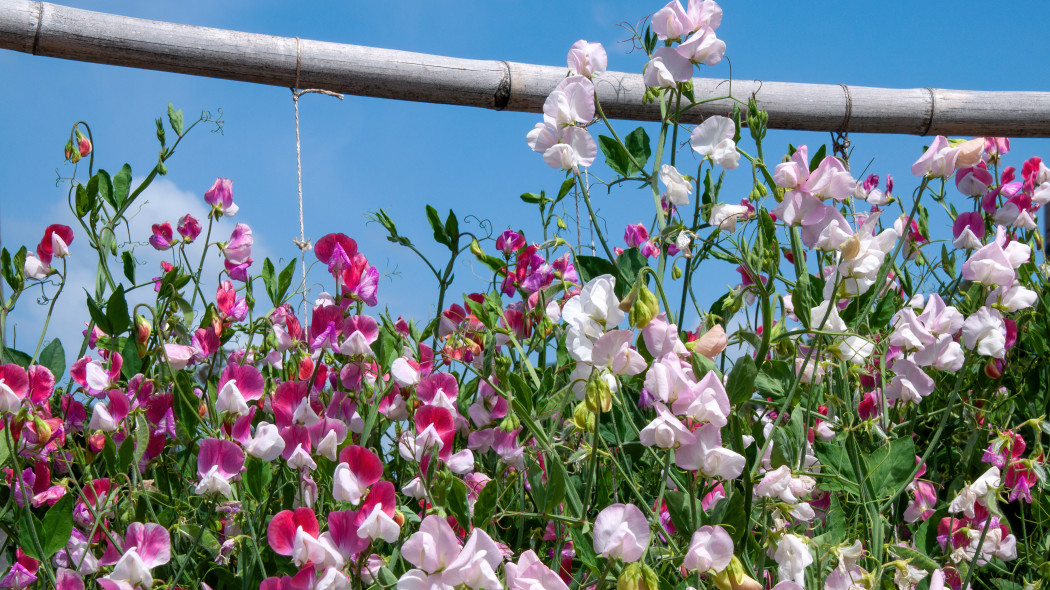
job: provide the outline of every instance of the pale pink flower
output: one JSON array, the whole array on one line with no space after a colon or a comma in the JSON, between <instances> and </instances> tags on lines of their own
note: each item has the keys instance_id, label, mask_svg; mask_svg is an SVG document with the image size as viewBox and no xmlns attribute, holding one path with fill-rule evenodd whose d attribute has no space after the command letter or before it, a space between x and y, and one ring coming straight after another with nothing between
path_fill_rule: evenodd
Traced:
<instances>
[{"instance_id":1,"label":"pale pink flower","mask_svg":"<svg viewBox=\"0 0 1050 590\"><path fill-rule=\"evenodd\" d=\"M808 158L808 149L806 145L800 145L791 156L789 161L778 164L775 168L773 178L775 184L779 187L791 190L799 189L804 182L808 179L810 172Z\"/></svg>"},{"instance_id":2,"label":"pale pink flower","mask_svg":"<svg viewBox=\"0 0 1050 590\"><path fill-rule=\"evenodd\" d=\"M731 537L725 529L717 526L703 526L693 533L686 555L683 560L682 567L689 571L706 572L710 570L717 572L724 570L731 562L734 552L734 545Z\"/></svg>"},{"instance_id":3,"label":"pale pink flower","mask_svg":"<svg viewBox=\"0 0 1050 590\"><path fill-rule=\"evenodd\" d=\"M655 446L665 449L671 449L676 448L682 444L695 443L695 436L684 426L680 420L671 413L663 403L655 401L654 406L657 412L657 417L639 432L639 441L646 446Z\"/></svg>"},{"instance_id":4,"label":"pale pink flower","mask_svg":"<svg viewBox=\"0 0 1050 590\"><path fill-rule=\"evenodd\" d=\"M593 535L593 547L595 552L610 559L620 559L627 563L639 560L642 556L650 541L649 523L639 508L632 504L612 504L600 512L595 521Z\"/></svg>"},{"instance_id":5,"label":"pale pink flower","mask_svg":"<svg viewBox=\"0 0 1050 590\"><path fill-rule=\"evenodd\" d=\"M591 355L591 362L594 367L600 369L607 369L617 375L635 375L645 370L647 365L642 356L635 350L630 347L635 333L630 330L613 330L602 335L594 343Z\"/></svg>"},{"instance_id":6,"label":"pale pink flower","mask_svg":"<svg viewBox=\"0 0 1050 590\"><path fill-rule=\"evenodd\" d=\"M713 29L702 25L699 30L691 35L676 48L677 52L694 63L712 66L717 65L723 59L726 48L725 42L717 38Z\"/></svg>"},{"instance_id":7,"label":"pale pink flower","mask_svg":"<svg viewBox=\"0 0 1050 590\"><path fill-rule=\"evenodd\" d=\"M679 53L672 47L659 47L654 52L651 59L643 69L643 82L650 87L671 88L680 82L686 82L691 80L693 71L693 64Z\"/></svg>"},{"instance_id":8,"label":"pale pink flower","mask_svg":"<svg viewBox=\"0 0 1050 590\"><path fill-rule=\"evenodd\" d=\"M508 590L568 590L568 587L557 574L543 563L533 550L529 549L521 554L518 563L508 562L504 565Z\"/></svg>"},{"instance_id":9,"label":"pale pink flower","mask_svg":"<svg viewBox=\"0 0 1050 590\"><path fill-rule=\"evenodd\" d=\"M204 198L207 203L212 206L215 211L224 216L231 217L235 215L239 208L233 203L232 192L232 180L225 178L217 178L212 187L206 191Z\"/></svg>"},{"instance_id":10,"label":"pale pink flower","mask_svg":"<svg viewBox=\"0 0 1050 590\"><path fill-rule=\"evenodd\" d=\"M998 310L984 306L976 312L965 319L962 329L962 342L969 349L977 351L979 355L1000 359L1005 358L1006 326L1001 314Z\"/></svg>"},{"instance_id":11,"label":"pale pink flower","mask_svg":"<svg viewBox=\"0 0 1050 590\"><path fill-rule=\"evenodd\" d=\"M578 40L570 49L567 56L568 68L573 74L590 77L606 71L608 61L607 54L601 43L590 43L584 40Z\"/></svg>"},{"instance_id":12,"label":"pale pink flower","mask_svg":"<svg viewBox=\"0 0 1050 590\"><path fill-rule=\"evenodd\" d=\"M718 228L729 233L735 232L737 221L746 217L749 213L748 207L740 205L734 205L722 203L717 203L711 207L708 220L708 224Z\"/></svg>"},{"instance_id":13,"label":"pale pink flower","mask_svg":"<svg viewBox=\"0 0 1050 590\"><path fill-rule=\"evenodd\" d=\"M771 551L775 560L778 564L778 575L781 580L790 580L800 585L805 585L805 577L804 572L806 567L813 563L813 557L804 539L796 535L788 533L782 536L775 550Z\"/></svg>"},{"instance_id":14,"label":"pale pink flower","mask_svg":"<svg viewBox=\"0 0 1050 590\"><path fill-rule=\"evenodd\" d=\"M812 172L800 186L800 190L807 192L822 199L832 198L837 201L841 201L853 194L857 183L845 168L841 161L837 158L828 155L820 164L817 169Z\"/></svg>"}]
</instances>

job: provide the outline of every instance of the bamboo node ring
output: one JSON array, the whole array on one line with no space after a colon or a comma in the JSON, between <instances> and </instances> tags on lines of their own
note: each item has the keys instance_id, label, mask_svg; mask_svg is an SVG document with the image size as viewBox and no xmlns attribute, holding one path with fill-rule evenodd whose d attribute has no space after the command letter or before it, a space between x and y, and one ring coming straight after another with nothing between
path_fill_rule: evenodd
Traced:
<instances>
[{"instance_id":1,"label":"bamboo node ring","mask_svg":"<svg viewBox=\"0 0 1050 590\"><path fill-rule=\"evenodd\" d=\"M505 109L508 105L513 91L513 82L510 64L504 60L499 61L504 67L504 72L502 77L498 84L493 97L494 102L493 105L494 110L501 111Z\"/></svg>"}]
</instances>

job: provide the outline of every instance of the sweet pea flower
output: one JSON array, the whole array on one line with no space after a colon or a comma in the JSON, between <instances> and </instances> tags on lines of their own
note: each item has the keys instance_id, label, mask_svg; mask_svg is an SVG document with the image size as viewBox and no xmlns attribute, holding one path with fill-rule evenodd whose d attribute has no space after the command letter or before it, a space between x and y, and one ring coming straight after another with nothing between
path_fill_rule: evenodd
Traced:
<instances>
[{"instance_id":1,"label":"sweet pea flower","mask_svg":"<svg viewBox=\"0 0 1050 590\"><path fill-rule=\"evenodd\" d=\"M731 233L735 232L737 221L747 216L750 211L747 206L718 203L711 207L710 213L708 219L708 224L726 232Z\"/></svg>"},{"instance_id":2,"label":"sweet pea flower","mask_svg":"<svg viewBox=\"0 0 1050 590\"><path fill-rule=\"evenodd\" d=\"M213 207L214 214L229 217L233 216L238 212L239 207L233 203L232 192L232 180L220 177L216 179L211 188L207 190L204 196L206 202Z\"/></svg>"},{"instance_id":3,"label":"sweet pea flower","mask_svg":"<svg viewBox=\"0 0 1050 590\"><path fill-rule=\"evenodd\" d=\"M285 441L280 435L278 428L274 425L264 421L258 424L255 436L244 444L244 452L254 457L256 457L266 462L270 462L275 460L282 455L286 445Z\"/></svg>"},{"instance_id":4,"label":"sweet pea flower","mask_svg":"<svg viewBox=\"0 0 1050 590\"><path fill-rule=\"evenodd\" d=\"M191 243L198 237L202 230L201 226L197 219L190 214L187 214L179 219L177 226L177 230L180 235L182 235L186 243Z\"/></svg>"},{"instance_id":5,"label":"sweet pea flower","mask_svg":"<svg viewBox=\"0 0 1050 590\"><path fill-rule=\"evenodd\" d=\"M722 17L722 10L714 0L689 0L687 10L683 10L679 0L672 0L666 6L654 13L651 20L653 32L657 35L660 40L675 40L687 35L705 26L713 30L719 27Z\"/></svg>"},{"instance_id":6,"label":"sweet pea flower","mask_svg":"<svg viewBox=\"0 0 1050 590\"><path fill-rule=\"evenodd\" d=\"M950 176L959 168L966 168L974 166L979 160L984 147L984 142L983 138L971 140L953 147L945 136L937 136L921 157L912 165L912 174L920 177L925 176L933 178L946 178Z\"/></svg>"},{"instance_id":7,"label":"sweet pea flower","mask_svg":"<svg viewBox=\"0 0 1050 590\"><path fill-rule=\"evenodd\" d=\"M333 497L338 501L347 501L354 505L358 504L363 496L366 489L380 480L383 474L383 466L378 456L369 449L356 445L351 445L342 449L339 455L339 463L333 476Z\"/></svg>"},{"instance_id":8,"label":"sweet pea flower","mask_svg":"<svg viewBox=\"0 0 1050 590\"><path fill-rule=\"evenodd\" d=\"M551 167L557 169L578 171L580 167L588 167L593 164L597 154L597 145L589 133L583 128L574 126L555 129L544 123L537 123L533 130L529 132L526 139L530 148L542 154L545 162Z\"/></svg>"},{"instance_id":9,"label":"sweet pea flower","mask_svg":"<svg viewBox=\"0 0 1050 590\"><path fill-rule=\"evenodd\" d=\"M805 577L804 572L806 567L813 563L813 557L803 538L793 534L787 533L782 536L775 550L770 549L778 566L778 575L781 580L789 580L801 585L805 585Z\"/></svg>"},{"instance_id":10,"label":"sweet pea flower","mask_svg":"<svg viewBox=\"0 0 1050 590\"><path fill-rule=\"evenodd\" d=\"M669 409L662 402L655 402L654 406L657 411L657 417L639 432L639 440L645 446L655 446L665 449L672 449L684 444L695 444L695 437Z\"/></svg>"},{"instance_id":11,"label":"sweet pea flower","mask_svg":"<svg viewBox=\"0 0 1050 590\"><path fill-rule=\"evenodd\" d=\"M966 196L979 197L985 195L990 187L994 182L994 177L983 164L975 167L960 169L956 176L956 185L959 191Z\"/></svg>"},{"instance_id":12,"label":"sweet pea flower","mask_svg":"<svg viewBox=\"0 0 1050 590\"><path fill-rule=\"evenodd\" d=\"M730 565L734 552L734 545L731 537L727 531L720 526L702 526L693 534L683 562L682 567L689 571L697 571L701 573L709 571L720 572Z\"/></svg>"},{"instance_id":13,"label":"sweet pea flower","mask_svg":"<svg viewBox=\"0 0 1050 590\"><path fill-rule=\"evenodd\" d=\"M251 365L229 364L221 373L218 385L215 408L217 412L227 412L236 416L242 416L248 412L247 402L260 399L264 392L264 380L258 369Z\"/></svg>"},{"instance_id":14,"label":"sweet pea flower","mask_svg":"<svg viewBox=\"0 0 1050 590\"><path fill-rule=\"evenodd\" d=\"M200 480L194 490L197 495L201 495L211 492L215 492L230 500L232 492L231 481L239 476L244 464L245 457L244 453L236 443L227 440L217 439L204 439L200 444L197 467Z\"/></svg>"},{"instance_id":15,"label":"sweet pea flower","mask_svg":"<svg viewBox=\"0 0 1050 590\"><path fill-rule=\"evenodd\" d=\"M238 223L235 228L228 242L220 247L225 258L225 267L233 280L245 281L247 277L247 269L253 261L250 257L253 242L252 229L246 224Z\"/></svg>"},{"instance_id":16,"label":"sweet pea flower","mask_svg":"<svg viewBox=\"0 0 1050 590\"><path fill-rule=\"evenodd\" d=\"M723 59L726 48L725 42L717 38L714 30L706 26L701 26L699 30L691 35L676 48L677 52L687 59L696 64L703 64L711 66L717 65Z\"/></svg>"},{"instance_id":17,"label":"sweet pea flower","mask_svg":"<svg viewBox=\"0 0 1050 590\"><path fill-rule=\"evenodd\" d=\"M150 245L155 249L159 251L163 251L172 247L173 243L173 233L170 223L166 222L162 224L152 224L152 234L149 240Z\"/></svg>"},{"instance_id":18,"label":"sweet pea flower","mask_svg":"<svg viewBox=\"0 0 1050 590\"><path fill-rule=\"evenodd\" d=\"M533 550L530 549L522 553L517 564L509 562L504 565L508 590L568 590L566 583L552 570L544 564Z\"/></svg>"},{"instance_id":19,"label":"sweet pea flower","mask_svg":"<svg viewBox=\"0 0 1050 590\"><path fill-rule=\"evenodd\" d=\"M568 68L574 74L588 77L605 72L607 68L608 58L603 46L599 43L590 43L584 40L578 40L570 49L567 56Z\"/></svg>"},{"instance_id":20,"label":"sweet pea flower","mask_svg":"<svg viewBox=\"0 0 1050 590\"><path fill-rule=\"evenodd\" d=\"M1006 338L1006 325L1001 314L998 310L983 305L978 311L965 319L962 329L962 340L966 348L977 351L980 355L1000 359L1005 358Z\"/></svg>"},{"instance_id":21,"label":"sweet pea flower","mask_svg":"<svg viewBox=\"0 0 1050 590\"><path fill-rule=\"evenodd\" d=\"M419 569L408 570L399 582L399 586L424 588L433 587L430 581L441 583L440 573L458 558L462 548L451 527L443 517L431 514L424 518L417 532L410 536L401 547L401 553L404 559ZM436 573L438 579L432 579Z\"/></svg>"},{"instance_id":22,"label":"sweet pea flower","mask_svg":"<svg viewBox=\"0 0 1050 590\"><path fill-rule=\"evenodd\" d=\"M610 559L620 559L627 563L635 562L641 558L650 541L650 531L648 522L639 508L632 504L612 504L600 512L595 521L593 535L593 547L595 552Z\"/></svg>"},{"instance_id":23,"label":"sweet pea flower","mask_svg":"<svg viewBox=\"0 0 1050 590\"><path fill-rule=\"evenodd\" d=\"M133 522L128 527L124 540L124 554L119 558L110 574L96 581L107 590L116 590L141 586L148 589L154 583L150 569L170 562L170 536L166 528L158 524Z\"/></svg>"},{"instance_id":24,"label":"sweet pea flower","mask_svg":"<svg viewBox=\"0 0 1050 590\"><path fill-rule=\"evenodd\" d=\"M74 236L72 229L68 226L59 224L52 224L45 229L44 235L36 249L37 256L43 264L50 265L54 256L63 257L67 256L70 252L68 246L72 243Z\"/></svg>"},{"instance_id":25,"label":"sweet pea flower","mask_svg":"<svg viewBox=\"0 0 1050 590\"><path fill-rule=\"evenodd\" d=\"M51 274L52 270L50 266L32 253L27 253L24 268L24 272L27 278L38 280L44 279Z\"/></svg>"},{"instance_id":26,"label":"sweet pea flower","mask_svg":"<svg viewBox=\"0 0 1050 590\"><path fill-rule=\"evenodd\" d=\"M691 134L690 143L692 149L702 156L710 158L713 163L727 169L734 169L738 166L739 156L733 138L735 134L735 124L731 118L720 116L712 116L696 127Z\"/></svg>"},{"instance_id":27,"label":"sweet pea flower","mask_svg":"<svg viewBox=\"0 0 1050 590\"><path fill-rule=\"evenodd\" d=\"M857 181L851 177L840 159L828 155L800 186L800 190L818 197L823 200L830 198L836 201L841 201L850 196L855 192Z\"/></svg>"},{"instance_id":28,"label":"sweet pea flower","mask_svg":"<svg viewBox=\"0 0 1050 590\"><path fill-rule=\"evenodd\" d=\"M27 372L21 366L11 363L0 367L0 412L17 413L21 407L22 400L26 397L29 390L29 378Z\"/></svg>"},{"instance_id":29,"label":"sweet pea flower","mask_svg":"<svg viewBox=\"0 0 1050 590\"><path fill-rule=\"evenodd\" d=\"M643 71L643 81L648 87L671 88L680 82L686 82L691 80L693 71L693 64L672 47L659 47L654 51L651 59L646 65Z\"/></svg>"},{"instance_id":30,"label":"sweet pea flower","mask_svg":"<svg viewBox=\"0 0 1050 590\"><path fill-rule=\"evenodd\" d=\"M982 247L982 241L985 235L985 225L983 215L977 212L966 212L958 215L953 225L953 235L954 239L953 244L956 248L968 250L974 250Z\"/></svg>"},{"instance_id":31,"label":"sweet pea flower","mask_svg":"<svg viewBox=\"0 0 1050 590\"><path fill-rule=\"evenodd\" d=\"M660 169L659 175L659 179L665 187L665 192L660 196L665 200L672 205L679 206L687 205L693 189L692 184L683 177L674 166L663 164Z\"/></svg>"}]
</instances>

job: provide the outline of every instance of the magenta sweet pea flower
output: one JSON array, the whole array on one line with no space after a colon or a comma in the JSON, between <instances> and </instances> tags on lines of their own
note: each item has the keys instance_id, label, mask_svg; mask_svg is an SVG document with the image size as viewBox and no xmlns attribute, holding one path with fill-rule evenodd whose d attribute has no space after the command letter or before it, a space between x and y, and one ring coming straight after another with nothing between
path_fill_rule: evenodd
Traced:
<instances>
[{"instance_id":1,"label":"magenta sweet pea flower","mask_svg":"<svg viewBox=\"0 0 1050 590\"><path fill-rule=\"evenodd\" d=\"M238 416L248 413L247 402L260 399L263 395L265 382L259 370L251 365L229 364L223 371L219 380L215 408L219 412L225 411Z\"/></svg>"},{"instance_id":2,"label":"magenta sweet pea flower","mask_svg":"<svg viewBox=\"0 0 1050 590\"><path fill-rule=\"evenodd\" d=\"M29 390L29 376L21 366L11 363L0 367L0 412L7 412L14 413L19 411L22 401L26 396Z\"/></svg>"},{"instance_id":3,"label":"magenta sweet pea flower","mask_svg":"<svg viewBox=\"0 0 1050 590\"><path fill-rule=\"evenodd\" d=\"M247 224L239 223L235 228L228 242L220 247L225 258L225 266L231 278L235 280L245 281L247 277L247 269L253 261L250 257L253 240L252 230Z\"/></svg>"},{"instance_id":4,"label":"magenta sweet pea flower","mask_svg":"<svg viewBox=\"0 0 1050 590\"><path fill-rule=\"evenodd\" d=\"M148 241L156 250L163 251L169 249L173 244L173 232L170 223L166 222L162 224L152 224L152 234Z\"/></svg>"},{"instance_id":5,"label":"magenta sweet pea flower","mask_svg":"<svg viewBox=\"0 0 1050 590\"><path fill-rule=\"evenodd\" d=\"M59 224L54 224L47 227L43 237L36 249L37 256L43 264L50 265L53 256L64 257L69 254L68 246L72 243L74 236L72 229L68 226Z\"/></svg>"},{"instance_id":6,"label":"magenta sweet pea flower","mask_svg":"<svg viewBox=\"0 0 1050 590\"><path fill-rule=\"evenodd\" d=\"M99 579L98 583L107 590L115 590L139 586L147 588L153 585L153 579L150 569L170 562L170 536L166 528L158 524L133 522L128 527L124 540L124 552L114 566L113 570L109 575Z\"/></svg>"},{"instance_id":7,"label":"magenta sweet pea flower","mask_svg":"<svg viewBox=\"0 0 1050 590\"><path fill-rule=\"evenodd\" d=\"M221 281L216 293L216 308L225 316L236 321L243 321L247 316L248 309L246 299L244 298L237 298L236 290L231 281Z\"/></svg>"},{"instance_id":8,"label":"magenta sweet pea flower","mask_svg":"<svg viewBox=\"0 0 1050 590\"><path fill-rule=\"evenodd\" d=\"M177 226L177 230L180 235L182 235L186 243L191 243L198 237L202 230L200 224L196 218L189 214L187 214L179 219Z\"/></svg>"},{"instance_id":9,"label":"magenta sweet pea flower","mask_svg":"<svg viewBox=\"0 0 1050 590\"><path fill-rule=\"evenodd\" d=\"M502 252L508 258L526 246L526 241L523 235L513 230L507 229L496 239L496 248Z\"/></svg>"},{"instance_id":10,"label":"magenta sweet pea flower","mask_svg":"<svg viewBox=\"0 0 1050 590\"><path fill-rule=\"evenodd\" d=\"M199 495L211 492L216 492L229 499L232 493L230 482L239 476L244 464L245 457L244 453L236 443L226 440L212 438L201 441L200 446L197 465L199 480L194 492Z\"/></svg>"},{"instance_id":11,"label":"magenta sweet pea flower","mask_svg":"<svg viewBox=\"0 0 1050 590\"><path fill-rule=\"evenodd\" d=\"M220 177L216 179L211 188L206 191L204 198L207 203L213 207L214 214L230 217L234 216L237 212L239 208L233 203L232 190L232 180Z\"/></svg>"},{"instance_id":12,"label":"magenta sweet pea flower","mask_svg":"<svg viewBox=\"0 0 1050 590\"><path fill-rule=\"evenodd\" d=\"M333 497L339 501L347 501L355 505L359 503L368 487L382 479L383 471L382 463L377 455L367 448L356 445L351 445L342 449L339 455L339 462L333 477Z\"/></svg>"}]
</instances>

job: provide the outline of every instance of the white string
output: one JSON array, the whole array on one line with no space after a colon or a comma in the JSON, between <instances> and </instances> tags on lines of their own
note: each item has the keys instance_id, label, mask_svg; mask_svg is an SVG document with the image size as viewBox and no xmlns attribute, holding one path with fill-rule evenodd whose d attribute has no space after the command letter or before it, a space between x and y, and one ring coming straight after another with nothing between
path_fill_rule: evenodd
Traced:
<instances>
[{"instance_id":1,"label":"white string","mask_svg":"<svg viewBox=\"0 0 1050 590\"><path fill-rule=\"evenodd\" d=\"M302 64L302 40L296 36L296 76L295 87L291 88L292 93L295 117L296 152L297 164L298 210L299 215L300 237L292 241L300 249L301 255L303 286L303 301L305 310L306 298L306 266L305 262L306 252L313 248L311 242L305 238L302 178L300 130L299 109L299 99L302 95L310 93L317 93L335 97L341 100L345 97L341 94L321 89L299 89Z\"/></svg>"}]
</instances>

